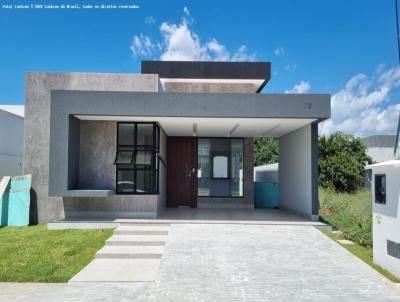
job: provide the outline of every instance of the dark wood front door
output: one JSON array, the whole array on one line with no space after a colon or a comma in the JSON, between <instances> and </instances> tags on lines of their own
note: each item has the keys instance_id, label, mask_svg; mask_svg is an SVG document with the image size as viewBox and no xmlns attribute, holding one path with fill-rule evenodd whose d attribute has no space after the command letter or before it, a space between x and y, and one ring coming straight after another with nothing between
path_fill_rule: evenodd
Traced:
<instances>
[{"instance_id":1,"label":"dark wood front door","mask_svg":"<svg viewBox=\"0 0 400 302\"><path fill-rule=\"evenodd\" d=\"M168 137L167 144L167 207L178 207L182 206L193 207L197 207L197 138L187 137Z\"/></svg>"}]
</instances>

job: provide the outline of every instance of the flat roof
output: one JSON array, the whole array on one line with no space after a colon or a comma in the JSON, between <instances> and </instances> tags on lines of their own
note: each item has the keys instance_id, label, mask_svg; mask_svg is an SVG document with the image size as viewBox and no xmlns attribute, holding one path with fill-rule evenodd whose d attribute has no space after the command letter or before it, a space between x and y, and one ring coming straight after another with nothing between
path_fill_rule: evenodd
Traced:
<instances>
[{"instance_id":1,"label":"flat roof","mask_svg":"<svg viewBox=\"0 0 400 302\"><path fill-rule=\"evenodd\" d=\"M394 135L373 135L368 137L362 138L362 140L367 147L379 147L394 148L396 136Z\"/></svg>"},{"instance_id":2,"label":"flat roof","mask_svg":"<svg viewBox=\"0 0 400 302\"><path fill-rule=\"evenodd\" d=\"M203 61L145 61L147 60L141 62L141 74L158 74L160 78L175 79L196 79L215 80L219 79L224 80L262 80L262 84L257 91L261 91L262 89L270 79L271 75L271 62L225 62Z\"/></svg>"}]
</instances>

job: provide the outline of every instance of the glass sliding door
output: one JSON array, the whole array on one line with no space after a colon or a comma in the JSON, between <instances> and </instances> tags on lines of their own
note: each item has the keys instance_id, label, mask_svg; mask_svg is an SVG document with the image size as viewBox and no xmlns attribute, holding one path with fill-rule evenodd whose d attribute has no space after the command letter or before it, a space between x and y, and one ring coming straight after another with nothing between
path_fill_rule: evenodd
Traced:
<instances>
[{"instance_id":1,"label":"glass sliding door","mask_svg":"<svg viewBox=\"0 0 400 302\"><path fill-rule=\"evenodd\" d=\"M243 139L229 138L198 138L198 196L217 197L243 197Z\"/></svg>"}]
</instances>

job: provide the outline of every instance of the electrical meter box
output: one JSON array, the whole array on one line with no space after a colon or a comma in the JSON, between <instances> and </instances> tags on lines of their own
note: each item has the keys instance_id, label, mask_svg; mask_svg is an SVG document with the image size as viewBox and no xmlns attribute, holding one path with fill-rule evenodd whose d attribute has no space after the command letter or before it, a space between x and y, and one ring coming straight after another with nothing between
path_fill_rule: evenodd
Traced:
<instances>
[{"instance_id":1,"label":"electrical meter box","mask_svg":"<svg viewBox=\"0 0 400 302\"><path fill-rule=\"evenodd\" d=\"M392 160L367 166L366 169L370 169L372 173L371 185L372 197L373 225L373 261L400 279L400 160Z\"/></svg>"}]
</instances>

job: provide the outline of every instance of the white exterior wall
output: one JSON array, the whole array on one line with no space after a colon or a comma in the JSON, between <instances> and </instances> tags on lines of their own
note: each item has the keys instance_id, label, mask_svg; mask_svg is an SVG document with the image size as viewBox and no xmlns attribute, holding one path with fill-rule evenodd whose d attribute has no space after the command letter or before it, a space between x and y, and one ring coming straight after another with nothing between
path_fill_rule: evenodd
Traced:
<instances>
[{"instance_id":1,"label":"white exterior wall","mask_svg":"<svg viewBox=\"0 0 400 302\"><path fill-rule=\"evenodd\" d=\"M312 211L312 174L311 129L311 125L308 125L279 138L279 206L285 208L298 212L313 220Z\"/></svg>"},{"instance_id":2,"label":"white exterior wall","mask_svg":"<svg viewBox=\"0 0 400 302\"><path fill-rule=\"evenodd\" d=\"M394 146L392 147L369 147L367 150L367 154L371 157L373 162L381 162L389 160L392 160L394 156Z\"/></svg>"},{"instance_id":3,"label":"white exterior wall","mask_svg":"<svg viewBox=\"0 0 400 302\"><path fill-rule=\"evenodd\" d=\"M0 109L0 178L4 176L16 176L22 174L23 140L24 130L24 118L9 112Z\"/></svg>"},{"instance_id":4,"label":"white exterior wall","mask_svg":"<svg viewBox=\"0 0 400 302\"><path fill-rule=\"evenodd\" d=\"M400 244L400 161L398 161L398 166L379 166L373 167L373 175L378 174L386 174L386 204L376 204L374 198L375 194L374 181L374 175L373 178L372 184L373 208L373 261L399 278L400 278L400 260L387 254L387 239Z\"/></svg>"}]
</instances>

